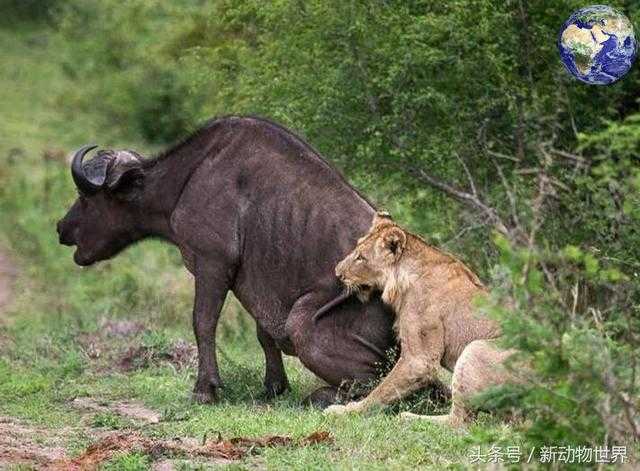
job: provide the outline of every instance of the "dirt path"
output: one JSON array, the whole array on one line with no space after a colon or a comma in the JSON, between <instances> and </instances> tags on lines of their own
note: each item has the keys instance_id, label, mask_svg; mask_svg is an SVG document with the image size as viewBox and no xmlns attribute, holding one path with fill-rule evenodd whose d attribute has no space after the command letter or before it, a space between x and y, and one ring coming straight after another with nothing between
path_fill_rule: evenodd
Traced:
<instances>
[{"instance_id":1,"label":"dirt path","mask_svg":"<svg viewBox=\"0 0 640 471\"><path fill-rule=\"evenodd\" d=\"M130 443L125 440L114 448L107 439L111 436L142 437L136 430L141 430L158 423L160 419L160 414L144 407L141 403L134 401L102 405L92 398L77 398L67 405L79 411L81 416L77 426L53 428L34 424L14 417L0 416L0 469L20 465L46 470L53 469L59 470L94 469L98 468L101 462L110 458L116 451L133 449L140 444L133 439ZM100 447L101 453L99 457L93 456L87 458L87 463L76 463L69 455L66 449L69 441L78 437L89 437L93 443L93 450ZM97 413L113 413L130 420L133 428L126 432L116 432L103 427L99 428L90 425ZM170 461L165 460L165 469L175 469ZM147 443L152 443L150 438ZM101 442L107 440L106 444Z\"/></svg>"},{"instance_id":2,"label":"dirt path","mask_svg":"<svg viewBox=\"0 0 640 471\"><path fill-rule=\"evenodd\" d=\"M73 432L65 428L50 429L33 425L12 417L0 417L0 470L12 466L23 465L38 469L44 469L50 464L66 458L65 443L65 436Z\"/></svg>"}]
</instances>

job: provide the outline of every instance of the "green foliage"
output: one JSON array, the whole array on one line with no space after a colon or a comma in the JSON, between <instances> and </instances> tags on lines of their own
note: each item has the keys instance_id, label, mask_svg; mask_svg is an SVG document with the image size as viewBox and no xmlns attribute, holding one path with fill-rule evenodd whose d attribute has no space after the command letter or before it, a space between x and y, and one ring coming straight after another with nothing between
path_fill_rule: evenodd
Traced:
<instances>
[{"instance_id":1,"label":"green foliage","mask_svg":"<svg viewBox=\"0 0 640 471\"><path fill-rule=\"evenodd\" d=\"M546 252L515 248L503 239L498 239L501 261L495 270L494 305L487 309L502 321L505 347L515 348L521 352L512 367L524 380L525 387L505 390L510 396L498 396L494 406L521 410L532 421L525 431L528 438L539 446L554 440L572 444L627 443L635 432L633 420L636 406L629 398L637 386L634 372L640 359L634 332L639 330L637 300L640 295L638 283L632 283L622 267L575 246L567 246L560 252ZM542 270L553 271L552 277L544 274Z\"/></svg>"}]
</instances>

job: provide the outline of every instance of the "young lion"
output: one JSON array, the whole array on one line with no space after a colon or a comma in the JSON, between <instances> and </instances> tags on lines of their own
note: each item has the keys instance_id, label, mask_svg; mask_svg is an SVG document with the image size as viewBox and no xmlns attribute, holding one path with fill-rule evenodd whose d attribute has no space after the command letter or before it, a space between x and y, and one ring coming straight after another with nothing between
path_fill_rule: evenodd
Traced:
<instances>
[{"instance_id":1,"label":"young lion","mask_svg":"<svg viewBox=\"0 0 640 471\"><path fill-rule=\"evenodd\" d=\"M499 326L493 321L478 314L473 305L474 298L486 296L487 291L475 274L457 259L426 244L421 238L402 229L385 213L377 213L368 233L359 240L354 250L337 265L335 273L348 289L365 295L376 289L382 290L382 300L393 308L396 316L395 327L401 346L401 358L386 378L365 399L342 406L335 405L326 409L327 414L364 411L372 406L387 404L425 386L434 379L440 366L453 371L452 388L452 411L446 416L421 416L406 413L405 417L424 418L454 426L462 426L473 417L468 402L469 398L490 386L504 383L509 377L502 363L513 352L497 349L491 341L500 335Z\"/></svg>"}]
</instances>

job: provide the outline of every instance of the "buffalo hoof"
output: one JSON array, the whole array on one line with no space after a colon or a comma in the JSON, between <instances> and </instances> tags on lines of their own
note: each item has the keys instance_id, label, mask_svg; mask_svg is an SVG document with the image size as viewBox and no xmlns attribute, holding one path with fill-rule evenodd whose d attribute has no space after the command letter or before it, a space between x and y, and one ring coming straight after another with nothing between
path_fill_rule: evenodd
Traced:
<instances>
[{"instance_id":1,"label":"buffalo hoof","mask_svg":"<svg viewBox=\"0 0 640 471\"><path fill-rule=\"evenodd\" d=\"M328 387L323 387L313 392L304 399L303 403L308 406L324 409L334 404L339 401L338 392L337 388L326 386Z\"/></svg>"},{"instance_id":2,"label":"buffalo hoof","mask_svg":"<svg viewBox=\"0 0 640 471\"><path fill-rule=\"evenodd\" d=\"M262 395L264 399L272 399L282 394L289 389L289 385L288 380L284 379L284 380L273 381L265 383L265 389Z\"/></svg>"},{"instance_id":3,"label":"buffalo hoof","mask_svg":"<svg viewBox=\"0 0 640 471\"><path fill-rule=\"evenodd\" d=\"M192 400L199 404L212 404L218 401L218 392L221 388L221 384L219 381L215 384L212 380L211 382L197 382L192 395Z\"/></svg>"},{"instance_id":4,"label":"buffalo hoof","mask_svg":"<svg viewBox=\"0 0 640 471\"><path fill-rule=\"evenodd\" d=\"M198 392L194 391L192 394L192 401L198 404L212 404L216 403L218 399L216 393L206 392Z\"/></svg>"}]
</instances>

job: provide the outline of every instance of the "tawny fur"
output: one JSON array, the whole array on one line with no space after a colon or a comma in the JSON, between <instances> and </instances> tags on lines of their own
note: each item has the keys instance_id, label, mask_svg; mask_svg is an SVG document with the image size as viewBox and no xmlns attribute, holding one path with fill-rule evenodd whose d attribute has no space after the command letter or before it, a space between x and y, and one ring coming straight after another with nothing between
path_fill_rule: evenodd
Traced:
<instances>
[{"instance_id":1,"label":"tawny fur","mask_svg":"<svg viewBox=\"0 0 640 471\"><path fill-rule=\"evenodd\" d=\"M394 326L401 345L401 358L386 378L363 400L342 406L332 406L326 410L329 414L366 410L376 405L384 405L404 397L434 380L441 366L453 372L452 387L452 410L447 416L418 416L414 414L404 414L412 418L424 418L456 426L463 425L473 417L469 399L489 387L504 383L510 377L502 365L512 352L501 350L495 346L493 340L500 336L500 329L496 322L478 313L473 300L487 296L487 290L475 274L456 258L428 245L421 238L402 229L385 213L379 213L374 219L369 232L359 240L354 250L337 265L336 274L349 290L370 292L374 289L382 290L382 300L392 307L396 317Z\"/></svg>"}]
</instances>

